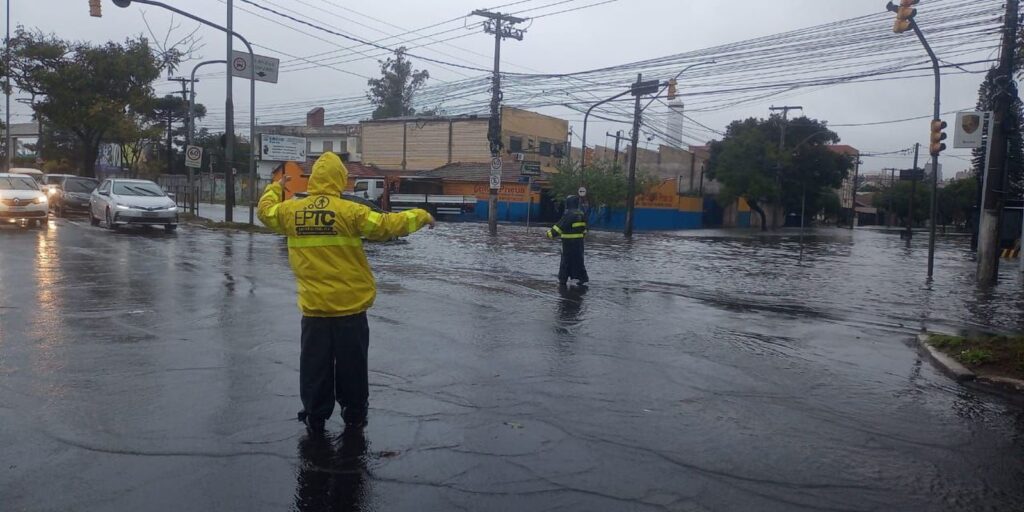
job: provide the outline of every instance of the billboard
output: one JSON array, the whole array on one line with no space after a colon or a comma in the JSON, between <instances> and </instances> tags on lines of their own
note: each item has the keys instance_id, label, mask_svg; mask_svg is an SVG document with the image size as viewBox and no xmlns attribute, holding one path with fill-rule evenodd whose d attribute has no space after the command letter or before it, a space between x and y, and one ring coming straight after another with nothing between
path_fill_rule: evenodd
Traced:
<instances>
[{"instance_id":1,"label":"billboard","mask_svg":"<svg viewBox=\"0 0 1024 512\"><path fill-rule=\"evenodd\" d=\"M285 161L306 162L306 138L271 134L260 134L260 159L268 161Z\"/></svg>"}]
</instances>

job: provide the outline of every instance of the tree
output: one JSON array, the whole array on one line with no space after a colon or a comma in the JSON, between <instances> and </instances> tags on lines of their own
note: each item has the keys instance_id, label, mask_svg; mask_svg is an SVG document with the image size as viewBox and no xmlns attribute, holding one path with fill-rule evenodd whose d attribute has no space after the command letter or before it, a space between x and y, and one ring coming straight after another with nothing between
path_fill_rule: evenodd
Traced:
<instances>
[{"instance_id":1,"label":"tree","mask_svg":"<svg viewBox=\"0 0 1024 512\"><path fill-rule=\"evenodd\" d=\"M786 125L786 146L780 150L779 144L782 126L782 117L774 116L768 119L750 118L730 123L722 140L712 142L707 174L722 185L720 196L721 202L729 204L741 196L760 217L762 229L767 230L767 218L762 206L767 203L781 204L787 212L799 212L804 199L808 200L806 214L812 216L829 206L826 195L841 186L853 163L851 157L830 150L826 145L839 142L839 135L827 129L826 123L804 117L788 121Z\"/></svg>"},{"instance_id":2,"label":"tree","mask_svg":"<svg viewBox=\"0 0 1024 512\"><path fill-rule=\"evenodd\" d=\"M376 108L372 115L372 119L379 119L414 115L417 111L413 106L413 100L416 93L425 83L430 78L427 70L413 70L411 61L406 58L406 47L400 47L395 52L394 57L390 57L385 61L380 61L381 73L381 78L368 80L369 89L367 93L367 98Z\"/></svg>"},{"instance_id":3,"label":"tree","mask_svg":"<svg viewBox=\"0 0 1024 512\"><path fill-rule=\"evenodd\" d=\"M1006 180L1010 198L1020 198L1024 192L1024 140L1021 130L1024 125L1024 109L1015 84L1011 86L1011 93L1014 100L1011 106L1011 118L1008 122L1012 128L1009 135L1009 149L1007 155ZM997 80L1001 82L1000 73L997 68L991 68L979 88L978 111L989 111L994 110L997 97L1000 93L1000 89L997 85ZM985 148L974 149L972 162L978 184L976 201L980 203L981 182L984 176ZM996 188L1001 189L1001 185L997 183ZM999 165L998 162L990 165Z\"/></svg>"},{"instance_id":4,"label":"tree","mask_svg":"<svg viewBox=\"0 0 1024 512\"><path fill-rule=\"evenodd\" d=\"M198 131L193 139L193 144L199 146L203 147L204 158L220 163L225 160L224 135L220 132L211 132L207 128L203 128ZM234 139L235 143L233 148L234 168L239 170L248 168L251 149L251 145L248 139L237 135Z\"/></svg>"},{"instance_id":5,"label":"tree","mask_svg":"<svg viewBox=\"0 0 1024 512\"><path fill-rule=\"evenodd\" d=\"M939 223L943 225L953 224L957 226L965 226L971 217L977 194L978 185L976 179L972 178L951 181L939 191L938 205L939 211Z\"/></svg>"},{"instance_id":6,"label":"tree","mask_svg":"<svg viewBox=\"0 0 1024 512\"><path fill-rule=\"evenodd\" d=\"M900 181L895 186L887 188L873 197L873 205L877 208L888 209L891 202L895 214L899 217L901 225L907 223L909 204L912 189L914 193L913 224L919 224L929 217L930 199L930 191L924 184L930 181L926 179L916 185L916 190L909 181Z\"/></svg>"},{"instance_id":7,"label":"tree","mask_svg":"<svg viewBox=\"0 0 1024 512\"><path fill-rule=\"evenodd\" d=\"M35 114L42 117L54 130L65 130L75 136L76 162L83 175L93 176L101 144L113 128L121 124L125 117L138 112L153 96L151 84L159 75L162 66L144 38L128 39L121 43L109 42L101 45L64 41L54 36L19 28L11 43L15 82L19 88L41 98L32 106Z\"/></svg>"},{"instance_id":8,"label":"tree","mask_svg":"<svg viewBox=\"0 0 1024 512\"><path fill-rule=\"evenodd\" d=\"M584 170L577 166L560 165L558 173L552 175L551 180L552 191L557 199L561 200L570 195L577 195L580 185L584 184L587 189L587 198L591 205L598 206L604 205L610 208L620 208L625 207L628 196L628 174L620 166L608 161L601 160L587 165ZM658 183L657 178L639 169L636 174L636 192L639 197Z\"/></svg>"}]
</instances>

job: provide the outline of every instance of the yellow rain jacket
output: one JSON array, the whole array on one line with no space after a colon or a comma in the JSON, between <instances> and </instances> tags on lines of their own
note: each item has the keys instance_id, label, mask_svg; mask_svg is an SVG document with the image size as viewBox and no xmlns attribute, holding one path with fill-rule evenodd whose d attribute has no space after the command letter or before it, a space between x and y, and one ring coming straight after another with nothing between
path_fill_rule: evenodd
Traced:
<instances>
[{"instance_id":1,"label":"yellow rain jacket","mask_svg":"<svg viewBox=\"0 0 1024 512\"><path fill-rule=\"evenodd\" d=\"M258 204L258 218L268 227L287 236L289 260L297 280L299 308L304 316L317 317L345 316L364 312L372 306L376 293L375 281L362 246L362 239L385 240L413 233L431 221L431 216L424 210L416 209L398 213L378 213L366 206L340 198L347 182L348 172L337 154L326 152L315 163L308 184L309 197L283 201L283 191L279 182L268 185Z\"/></svg>"}]
</instances>

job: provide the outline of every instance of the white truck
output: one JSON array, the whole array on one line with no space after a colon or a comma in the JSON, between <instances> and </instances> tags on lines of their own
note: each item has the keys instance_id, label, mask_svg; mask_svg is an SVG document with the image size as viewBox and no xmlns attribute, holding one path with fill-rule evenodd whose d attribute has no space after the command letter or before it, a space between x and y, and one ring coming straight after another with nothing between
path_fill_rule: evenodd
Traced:
<instances>
[{"instance_id":1,"label":"white truck","mask_svg":"<svg viewBox=\"0 0 1024 512\"><path fill-rule=\"evenodd\" d=\"M440 179L432 178L401 177L388 180L381 178L356 179L354 190L346 195L381 204L390 181L392 189L387 198L387 205L391 211L402 211L414 208L422 208L436 215L459 215L474 211L477 200L475 195L449 195L430 193L441 189Z\"/></svg>"}]
</instances>

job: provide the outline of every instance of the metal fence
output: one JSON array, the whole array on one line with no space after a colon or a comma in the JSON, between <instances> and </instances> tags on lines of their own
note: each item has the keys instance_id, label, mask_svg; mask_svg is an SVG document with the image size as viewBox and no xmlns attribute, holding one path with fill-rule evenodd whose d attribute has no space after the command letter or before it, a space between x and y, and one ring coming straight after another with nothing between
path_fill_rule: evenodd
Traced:
<instances>
[{"instance_id":1,"label":"metal fence","mask_svg":"<svg viewBox=\"0 0 1024 512\"><path fill-rule=\"evenodd\" d=\"M176 203L192 212L196 211L198 203L224 203L226 195L226 182L223 174L207 174L193 176L193 188L189 191L188 184L188 177L184 175L160 175L157 181L165 190L174 195ZM257 201L260 193L272 180L268 178L257 178L255 190L251 186L249 176L236 175L234 185L236 206L248 206L251 201Z\"/></svg>"}]
</instances>

